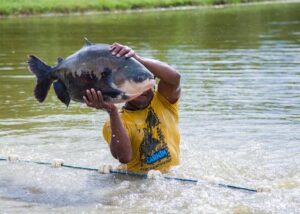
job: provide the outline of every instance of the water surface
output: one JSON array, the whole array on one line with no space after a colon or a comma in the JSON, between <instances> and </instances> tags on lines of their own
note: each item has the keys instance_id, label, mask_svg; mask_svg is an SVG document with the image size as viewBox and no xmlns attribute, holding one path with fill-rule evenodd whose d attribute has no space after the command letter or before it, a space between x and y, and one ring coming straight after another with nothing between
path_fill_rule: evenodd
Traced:
<instances>
[{"instance_id":1,"label":"water surface","mask_svg":"<svg viewBox=\"0 0 300 214\"><path fill-rule=\"evenodd\" d=\"M27 54L35 54L51 65L55 65L57 56L66 57L82 46L84 36L95 42L107 43L120 42L132 47L142 56L156 58L169 63L182 73L182 97L180 103L181 155L181 165L169 174L179 177L208 180L251 187L270 186L272 193L251 194L203 184L197 185L172 181L152 181L66 169L59 169L31 164L10 164L0 161L0 211L8 213L79 213L83 212L94 213L282 213L300 213L300 146L300 95L300 4L279 4L263 6L237 7L218 9L200 9L136 13L108 14L89 16L11 18L0 20L0 155L4 157L16 153L21 159L51 161L55 158L62 158L67 164L95 167L102 163L118 165L112 157L101 133L102 125L107 117L105 112L90 109L73 101L68 109L57 99L52 89L45 103L39 104L34 98L32 93L35 83L34 77L26 70L26 58Z\"/></svg>"}]
</instances>

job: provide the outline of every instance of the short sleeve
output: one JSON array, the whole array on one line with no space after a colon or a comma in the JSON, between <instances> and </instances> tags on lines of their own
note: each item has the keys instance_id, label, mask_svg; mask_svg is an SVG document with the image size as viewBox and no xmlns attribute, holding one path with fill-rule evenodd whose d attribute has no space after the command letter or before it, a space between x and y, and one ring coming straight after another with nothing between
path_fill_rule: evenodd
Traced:
<instances>
[{"instance_id":1,"label":"short sleeve","mask_svg":"<svg viewBox=\"0 0 300 214\"><path fill-rule=\"evenodd\" d=\"M110 121L108 120L104 123L102 131L103 135L104 138L107 143L109 144L111 140L111 132Z\"/></svg>"},{"instance_id":2,"label":"short sleeve","mask_svg":"<svg viewBox=\"0 0 300 214\"><path fill-rule=\"evenodd\" d=\"M174 104L171 103L163 96L157 91L156 94L157 98L162 104L173 112L173 113L178 114L179 105L179 101L180 97Z\"/></svg>"}]
</instances>

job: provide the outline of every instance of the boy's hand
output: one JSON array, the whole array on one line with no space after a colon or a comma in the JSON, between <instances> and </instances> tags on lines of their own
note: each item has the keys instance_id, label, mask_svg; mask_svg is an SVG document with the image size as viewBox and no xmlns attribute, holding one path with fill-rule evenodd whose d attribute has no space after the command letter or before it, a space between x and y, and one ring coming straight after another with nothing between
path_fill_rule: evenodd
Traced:
<instances>
[{"instance_id":1,"label":"boy's hand","mask_svg":"<svg viewBox=\"0 0 300 214\"><path fill-rule=\"evenodd\" d=\"M96 93L95 89L91 88L93 89L87 90L86 91L86 96L83 96L83 98L87 106L94 108L99 109L105 110L110 113L112 110L116 110L116 106L114 104L105 102L103 99L101 91L97 91Z\"/></svg>"},{"instance_id":2,"label":"boy's hand","mask_svg":"<svg viewBox=\"0 0 300 214\"><path fill-rule=\"evenodd\" d=\"M124 45L117 43L115 43L111 45L110 50L114 56L121 57L125 56L127 58L133 57L138 60L141 58L135 53L135 51L130 48L131 47L125 46Z\"/></svg>"}]
</instances>

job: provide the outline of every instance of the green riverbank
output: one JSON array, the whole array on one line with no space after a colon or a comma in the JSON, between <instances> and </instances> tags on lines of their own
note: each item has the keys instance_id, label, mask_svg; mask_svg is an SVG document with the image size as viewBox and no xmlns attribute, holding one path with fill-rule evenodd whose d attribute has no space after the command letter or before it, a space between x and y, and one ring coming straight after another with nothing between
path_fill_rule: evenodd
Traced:
<instances>
[{"instance_id":1,"label":"green riverbank","mask_svg":"<svg viewBox=\"0 0 300 214\"><path fill-rule=\"evenodd\" d=\"M28 15L32 15L50 13L59 13L64 14L80 12L80 13L87 12L111 11L122 10L150 9L153 8L163 8L183 6L200 6L234 4L242 3L259 2L267 2L267 0L88 0L90 1L82 0L65 0L61 1L57 0L13 0L9 1L5 0L1 0L0 3L0 16L9 16Z\"/></svg>"}]
</instances>

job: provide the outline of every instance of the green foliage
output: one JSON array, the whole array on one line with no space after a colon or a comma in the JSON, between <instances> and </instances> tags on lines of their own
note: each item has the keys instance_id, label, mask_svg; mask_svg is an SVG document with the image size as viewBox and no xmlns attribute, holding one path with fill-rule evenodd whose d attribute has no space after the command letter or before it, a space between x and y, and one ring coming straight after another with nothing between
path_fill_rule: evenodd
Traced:
<instances>
[{"instance_id":1,"label":"green foliage","mask_svg":"<svg viewBox=\"0 0 300 214\"><path fill-rule=\"evenodd\" d=\"M256 1L260 0L87 0L37 0L0 0L0 15L36 14L45 13L68 13L73 12L96 11L103 11L135 9L146 8L169 7L175 6L192 5L208 5L223 4Z\"/></svg>"}]
</instances>

